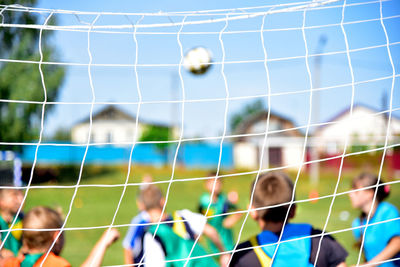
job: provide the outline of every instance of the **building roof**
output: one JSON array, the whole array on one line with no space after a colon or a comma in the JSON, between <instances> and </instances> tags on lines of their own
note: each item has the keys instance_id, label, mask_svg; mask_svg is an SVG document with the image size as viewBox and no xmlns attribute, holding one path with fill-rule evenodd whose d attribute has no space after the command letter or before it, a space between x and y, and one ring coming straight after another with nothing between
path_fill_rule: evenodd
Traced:
<instances>
[{"instance_id":1,"label":"building roof","mask_svg":"<svg viewBox=\"0 0 400 267\"><path fill-rule=\"evenodd\" d=\"M268 118L268 110L264 110L250 115L241 122L237 127L235 131L235 134L243 134L247 133L250 128L255 124L260 121L265 120ZM270 120L273 119L279 120L279 122L283 124L290 125L289 129L290 128L294 128L296 126L295 125L292 120L291 120L286 117L274 112L271 112L270 116ZM303 135L299 130L295 130L299 136Z\"/></svg>"},{"instance_id":2,"label":"building roof","mask_svg":"<svg viewBox=\"0 0 400 267\"><path fill-rule=\"evenodd\" d=\"M325 123L337 121L344 116L350 112L350 107L347 107L335 115L325 122ZM354 110L358 108L364 108L373 112L374 113L379 113L383 111L368 105L360 103L356 103L354 104L353 105L353 110ZM330 125L328 124L322 124L317 127L314 133L314 134L319 131L328 126ZM392 112L392 118L397 119L395 120L400 120L400 116L398 116ZM384 113L381 115L389 116L389 114L388 113Z\"/></svg>"}]
</instances>

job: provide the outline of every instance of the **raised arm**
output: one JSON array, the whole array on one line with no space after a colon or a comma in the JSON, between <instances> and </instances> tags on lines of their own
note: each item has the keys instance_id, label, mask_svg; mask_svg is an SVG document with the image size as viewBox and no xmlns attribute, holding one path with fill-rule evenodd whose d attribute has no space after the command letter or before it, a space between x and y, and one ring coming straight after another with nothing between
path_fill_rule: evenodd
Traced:
<instances>
[{"instance_id":1,"label":"raised arm","mask_svg":"<svg viewBox=\"0 0 400 267\"><path fill-rule=\"evenodd\" d=\"M106 230L98 241L93 248L90 253L86 260L82 263L81 267L96 267L101 266L102 261L104 257L106 251L108 247L118 239L120 235L118 231L115 229L110 229L109 233L107 230Z\"/></svg>"},{"instance_id":2,"label":"raised arm","mask_svg":"<svg viewBox=\"0 0 400 267\"><path fill-rule=\"evenodd\" d=\"M223 226L226 228L232 228L241 218L243 214L244 213L234 213L236 214L232 214L226 217L223 222Z\"/></svg>"},{"instance_id":3,"label":"raised arm","mask_svg":"<svg viewBox=\"0 0 400 267\"><path fill-rule=\"evenodd\" d=\"M205 224L203 232L217 247L222 253L223 251L224 253L225 249L219 236L218 233L215 228L208 224ZM221 254L220 257L220 263L222 267L228 266L229 260L231 255L230 253L228 254Z\"/></svg>"}]
</instances>

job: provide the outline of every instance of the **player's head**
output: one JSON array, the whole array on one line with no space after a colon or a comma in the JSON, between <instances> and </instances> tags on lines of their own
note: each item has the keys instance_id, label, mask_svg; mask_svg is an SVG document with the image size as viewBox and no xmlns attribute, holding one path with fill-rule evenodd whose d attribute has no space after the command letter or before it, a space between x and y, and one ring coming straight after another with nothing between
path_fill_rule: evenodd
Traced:
<instances>
[{"instance_id":1,"label":"player's head","mask_svg":"<svg viewBox=\"0 0 400 267\"><path fill-rule=\"evenodd\" d=\"M24 246L26 246L28 250L38 249L47 250L51 245L59 232L57 229L61 228L63 221L60 214L54 210L50 208L42 206L38 206L31 209L25 216L23 223L25 229L52 229L52 231L36 231L24 230L23 235L23 242Z\"/></svg>"},{"instance_id":2,"label":"player's head","mask_svg":"<svg viewBox=\"0 0 400 267\"><path fill-rule=\"evenodd\" d=\"M354 191L349 194L352 205L355 208L361 208L365 205L367 205L373 201L374 194L377 189L376 196L376 201L379 202L383 201L390 193L390 189L389 185L381 185L382 181L378 182L378 178L376 175L369 173L363 173L353 179L352 184L352 189L360 189L365 188L364 190Z\"/></svg>"},{"instance_id":3,"label":"player's head","mask_svg":"<svg viewBox=\"0 0 400 267\"><path fill-rule=\"evenodd\" d=\"M222 184L221 177L217 177L217 179L214 178L218 175L217 174L216 172L210 172L208 175L208 177L212 177L205 181L205 187L206 189L210 194L213 190L214 187L214 195L219 195L222 189ZM214 185L215 182L215 187Z\"/></svg>"},{"instance_id":4,"label":"player's head","mask_svg":"<svg viewBox=\"0 0 400 267\"><path fill-rule=\"evenodd\" d=\"M251 211L251 216L256 220L261 220L265 222L284 222L286 215L290 204L283 204L292 201L293 187L293 183L287 175L281 172L269 172L259 176L255 189L252 206L253 209L259 209ZM295 205L292 205L291 211L289 214L289 219L294 217ZM264 207L279 205L281 206L269 208ZM251 190L252 190L255 182L254 180Z\"/></svg>"},{"instance_id":5,"label":"player's head","mask_svg":"<svg viewBox=\"0 0 400 267\"><path fill-rule=\"evenodd\" d=\"M4 187L0 189L0 211L5 212L12 214L16 214L22 203L23 199L23 194L22 190L15 188L13 188L13 185L8 185L8 187ZM7 185L3 185L3 186L7 186Z\"/></svg>"},{"instance_id":6,"label":"player's head","mask_svg":"<svg viewBox=\"0 0 400 267\"><path fill-rule=\"evenodd\" d=\"M141 203L143 210L149 211L152 210L158 209L162 209L162 208L164 204L164 200L163 195L161 191L157 186L151 184L147 186L147 187L140 191L138 198L138 203Z\"/></svg>"}]
</instances>

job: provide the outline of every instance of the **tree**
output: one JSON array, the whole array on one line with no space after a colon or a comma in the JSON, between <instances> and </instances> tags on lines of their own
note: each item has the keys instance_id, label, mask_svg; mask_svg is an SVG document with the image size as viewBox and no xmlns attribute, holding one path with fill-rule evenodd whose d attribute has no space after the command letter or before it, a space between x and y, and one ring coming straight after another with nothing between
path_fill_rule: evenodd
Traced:
<instances>
[{"instance_id":1,"label":"tree","mask_svg":"<svg viewBox=\"0 0 400 267\"><path fill-rule=\"evenodd\" d=\"M0 62L0 100L7 100L39 101L39 104L0 101L0 142L23 142L38 138L42 113L42 103L45 99L43 86L39 70L39 64L35 64L15 62ZM39 47L40 30L34 29L11 27L2 27L0 33L0 57L4 59L12 59L34 61L38 62L40 60ZM54 101L56 97L63 80L65 72L64 68L57 65L42 64L40 69L43 71L47 95L47 101ZM11 9L3 9L2 17L0 17L5 24L44 24L43 18L40 14L21 11L16 11ZM43 61L57 61L57 56L54 47L51 43L51 38L52 31L43 30L42 35L42 42L41 46L43 54ZM19 5L34 6L37 0L26 0L24 1L19 1ZM0 5L7 5L14 4L12 0L0 0ZM45 110L46 114L55 105L46 105ZM49 20L48 24L55 24L55 18L53 17ZM19 149L15 145L7 148L10 149Z\"/></svg>"},{"instance_id":2,"label":"tree","mask_svg":"<svg viewBox=\"0 0 400 267\"><path fill-rule=\"evenodd\" d=\"M244 109L237 113L233 115L232 119L230 121L230 127L232 132L234 132L241 123L242 122L250 116L254 114L256 114L265 110L263 102L260 100L258 100L245 106Z\"/></svg>"},{"instance_id":3,"label":"tree","mask_svg":"<svg viewBox=\"0 0 400 267\"><path fill-rule=\"evenodd\" d=\"M51 138L52 141L62 141L67 142L71 141L71 135L69 131L67 129L63 128L58 128L60 129L57 129L53 136Z\"/></svg>"},{"instance_id":4,"label":"tree","mask_svg":"<svg viewBox=\"0 0 400 267\"><path fill-rule=\"evenodd\" d=\"M170 136L171 136L170 132L171 130L170 128L166 126L152 125L148 125L144 130L140 139L140 141L162 141L162 142L154 144L157 149L163 154L165 158L165 162L167 163L168 157L168 147L172 144L167 142L165 142L170 140Z\"/></svg>"}]
</instances>

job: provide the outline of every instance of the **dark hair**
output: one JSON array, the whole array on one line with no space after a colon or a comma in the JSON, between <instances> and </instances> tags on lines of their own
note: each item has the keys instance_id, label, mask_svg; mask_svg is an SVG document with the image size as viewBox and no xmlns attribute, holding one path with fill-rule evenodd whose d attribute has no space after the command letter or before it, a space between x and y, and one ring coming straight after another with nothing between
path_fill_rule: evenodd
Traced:
<instances>
[{"instance_id":1,"label":"dark hair","mask_svg":"<svg viewBox=\"0 0 400 267\"><path fill-rule=\"evenodd\" d=\"M383 181L381 179L378 184L378 178L376 175L369 173L361 173L360 175L353 179L352 183L352 187L355 188L359 187L360 188L368 187L372 187L373 188L366 189L369 190L373 190L373 191L377 190L376 195L376 199L379 203L385 199L389 196L390 192L390 186L388 185L382 185ZM377 187L373 187L371 186L375 186Z\"/></svg>"},{"instance_id":2,"label":"dark hair","mask_svg":"<svg viewBox=\"0 0 400 267\"><path fill-rule=\"evenodd\" d=\"M258 216L264 221L280 222L284 221L289 207L289 204L272 208L267 208L266 207L277 205L290 202L292 200L293 188L293 184L289 177L285 174L281 172L269 172L260 176L258 180L254 191L253 202L253 207L258 208L265 208L263 209L257 210ZM254 180L252 188L254 186Z\"/></svg>"},{"instance_id":3,"label":"dark hair","mask_svg":"<svg viewBox=\"0 0 400 267\"><path fill-rule=\"evenodd\" d=\"M390 192L390 186L388 185L382 185L383 181L381 180L380 179L378 184L378 178L376 175L369 173L361 173L361 174L353 179L352 184L352 188L357 188L372 187L365 190L373 190L373 191L377 190L376 193L376 201L379 203L389 196ZM367 217L367 214L363 211L362 211L359 217L361 222L362 221ZM357 243L356 241L356 246L361 245L360 241L358 241Z\"/></svg>"}]
</instances>

